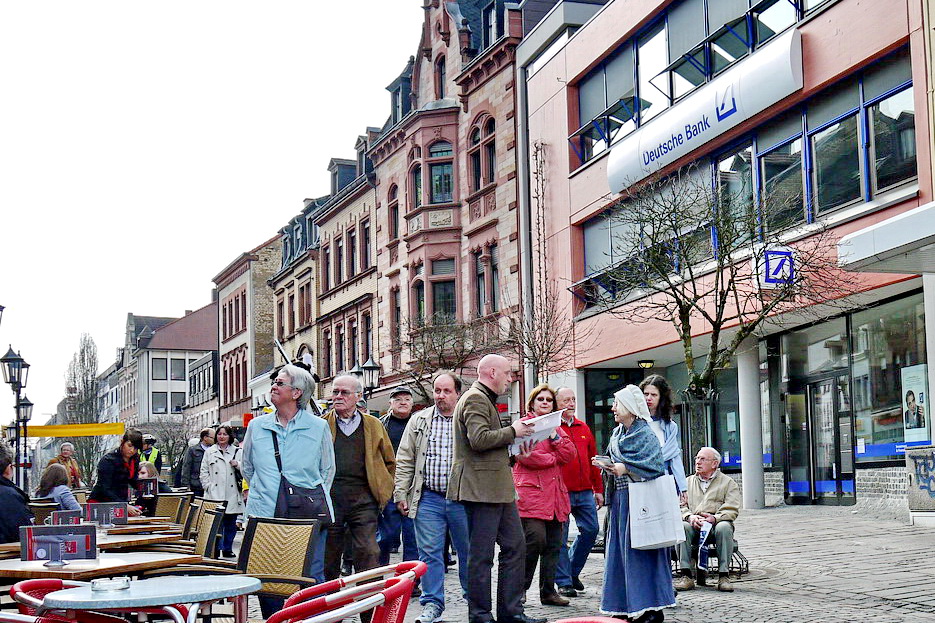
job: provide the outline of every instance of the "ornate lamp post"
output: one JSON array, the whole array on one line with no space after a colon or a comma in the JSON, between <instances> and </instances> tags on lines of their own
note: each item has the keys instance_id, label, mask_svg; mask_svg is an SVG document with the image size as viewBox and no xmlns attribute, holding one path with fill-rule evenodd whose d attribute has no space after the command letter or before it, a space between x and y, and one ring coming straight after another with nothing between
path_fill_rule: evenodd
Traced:
<instances>
[{"instance_id":1,"label":"ornate lamp post","mask_svg":"<svg viewBox=\"0 0 935 623\"><path fill-rule=\"evenodd\" d=\"M380 366L376 363L372 356L362 365L362 372L365 398L369 399L370 396L375 389L379 387L380 377Z\"/></svg>"},{"instance_id":2,"label":"ornate lamp post","mask_svg":"<svg viewBox=\"0 0 935 623\"><path fill-rule=\"evenodd\" d=\"M21 472L22 454L20 446L19 423L19 407L21 399L21 393L27 383L29 364L17 353L10 347L8 351L0 360L5 382L9 384L15 396L16 419L15 423L17 432L15 440L16 464L15 472L16 483L23 488L22 470Z\"/></svg>"},{"instance_id":3,"label":"ornate lamp post","mask_svg":"<svg viewBox=\"0 0 935 623\"><path fill-rule=\"evenodd\" d=\"M31 465L29 459L28 432L27 426L31 418L34 405L25 395L18 402L16 409L17 413L17 423L22 426L22 447L23 451L22 462L22 477L23 481L22 486L23 490L28 492L29 488L29 480L28 476Z\"/></svg>"}]
</instances>

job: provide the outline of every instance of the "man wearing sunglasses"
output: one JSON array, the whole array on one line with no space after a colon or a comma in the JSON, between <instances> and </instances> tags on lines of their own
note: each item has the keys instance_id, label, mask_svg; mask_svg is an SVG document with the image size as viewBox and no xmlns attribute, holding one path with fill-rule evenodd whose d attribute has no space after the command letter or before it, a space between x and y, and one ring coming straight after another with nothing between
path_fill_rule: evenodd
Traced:
<instances>
[{"instance_id":1,"label":"man wearing sunglasses","mask_svg":"<svg viewBox=\"0 0 935 623\"><path fill-rule=\"evenodd\" d=\"M394 486L395 454L389 437L383 424L376 418L358 409L357 404L363 394L362 383L351 375L336 376L332 384L332 407L322 416L330 427L334 444L335 474L330 496L334 506L334 522L328 529L325 556L325 579L330 580L340 577L341 561L346 539L350 539L354 566L357 572L377 567L379 563L379 548L376 541L378 517L381 510L391 498Z\"/></svg>"}]
</instances>

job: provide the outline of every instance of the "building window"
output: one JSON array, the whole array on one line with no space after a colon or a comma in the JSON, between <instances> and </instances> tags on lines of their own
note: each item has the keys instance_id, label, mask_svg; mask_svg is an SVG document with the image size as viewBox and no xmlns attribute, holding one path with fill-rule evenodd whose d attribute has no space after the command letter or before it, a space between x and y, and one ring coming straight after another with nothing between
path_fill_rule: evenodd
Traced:
<instances>
[{"instance_id":1,"label":"building window","mask_svg":"<svg viewBox=\"0 0 935 623\"><path fill-rule=\"evenodd\" d=\"M310 323L312 318L312 300L311 284L307 282L299 285L299 327L305 327Z\"/></svg>"},{"instance_id":2,"label":"building window","mask_svg":"<svg viewBox=\"0 0 935 623\"><path fill-rule=\"evenodd\" d=\"M430 202L434 204L451 202L453 197L453 164L451 160L453 153L451 143L440 141L432 145L429 150L429 168L431 188ZM447 158L447 161L438 161L434 159Z\"/></svg>"},{"instance_id":3,"label":"building window","mask_svg":"<svg viewBox=\"0 0 935 623\"><path fill-rule=\"evenodd\" d=\"M333 376L332 355L332 341L331 334L328 330L323 333L322 366L325 377L329 377Z\"/></svg>"},{"instance_id":4,"label":"building window","mask_svg":"<svg viewBox=\"0 0 935 623\"><path fill-rule=\"evenodd\" d=\"M343 245L343 241L338 237L334 242L334 263L335 285L336 286L340 285L343 281L344 254Z\"/></svg>"},{"instance_id":5,"label":"building window","mask_svg":"<svg viewBox=\"0 0 935 623\"><path fill-rule=\"evenodd\" d=\"M281 299L277 301L276 317L277 323L277 335L281 342L284 337L285 333L285 324L284 301Z\"/></svg>"},{"instance_id":6,"label":"building window","mask_svg":"<svg viewBox=\"0 0 935 623\"><path fill-rule=\"evenodd\" d=\"M914 123L914 105L912 88L892 94L871 106L869 115L873 154L870 161L873 163L874 189L879 190L891 187L916 177L917 168L916 163L916 142Z\"/></svg>"},{"instance_id":7,"label":"building window","mask_svg":"<svg viewBox=\"0 0 935 623\"><path fill-rule=\"evenodd\" d=\"M394 185L391 188L388 197L388 228L390 240L395 240L399 238L400 226L400 219L398 199L398 187Z\"/></svg>"},{"instance_id":8,"label":"building window","mask_svg":"<svg viewBox=\"0 0 935 623\"><path fill-rule=\"evenodd\" d=\"M168 398L167 392L152 392L152 414L167 414L168 410L168 406L167 402Z\"/></svg>"},{"instance_id":9,"label":"building window","mask_svg":"<svg viewBox=\"0 0 935 623\"><path fill-rule=\"evenodd\" d=\"M347 260L348 277L351 278L357 274L357 252L358 252L356 231L352 229L353 230L348 231L347 236L348 262Z\"/></svg>"},{"instance_id":10,"label":"building window","mask_svg":"<svg viewBox=\"0 0 935 623\"><path fill-rule=\"evenodd\" d=\"M354 364L350 366L352 367L359 362L359 353L358 349L359 345L359 336L358 325L354 320L349 323L349 364Z\"/></svg>"},{"instance_id":11,"label":"building window","mask_svg":"<svg viewBox=\"0 0 935 623\"><path fill-rule=\"evenodd\" d=\"M456 303L456 299L455 281L432 281L433 303L433 316L437 322L451 322L455 321L457 308Z\"/></svg>"},{"instance_id":12,"label":"building window","mask_svg":"<svg viewBox=\"0 0 935 623\"><path fill-rule=\"evenodd\" d=\"M326 291L331 288L331 258L330 247L324 246L322 250L321 281L323 290Z\"/></svg>"},{"instance_id":13,"label":"building window","mask_svg":"<svg viewBox=\"0 0 935 623\"><path fill-rule=\"evenodd\" d=\"M369 360L372 354L372 334L373 336L372 318L370 314L363 314L364 333L363 337L364 357L365 360Z\"/></svg>"},{"instance_id":14,"label":"building window","mask_svg":"<svg viewBox=\"0 0 935 623\"><path fill-rule=\"evenodd\" d=\"M296 317L295 302L295 295L291 293L288 297L288 306L287 310L288 318L287 317L288 325L288 331L290 335L295 333L295 321Z\"/></svg>"},{"instance_id":15,"label":"building window","mask_svg":"<svg viewBox=\"0 0 935 623\"><path fill-rule=\"evenodd\" d=\"M668 88L652 80L663 71L667 64L667 37L664 23L660 23L657 27L639 39L637 43L638 93L640 109L639 122L644 123L666 109L669 105Z\"/></svg>"},{"instance_id":16,"label":"building window","mask_svg":"<svg viewBox=\"0 0 935 623\"><path fill-rule=\"evenodd\" d=\"M481 49L485 49L491 45L496 40L497 22L496 3L493 2L482 10L482 25L483 27L481 45Z\"/></svg>"},{"instance_id":17,"label":"building window","mask_svg":"<svg viewBox=\"0 0 935 623\"><path fill-rule=\"evenodd\" d=\"M491 118L484 124L484 131L483 148L485 156L485 161L486 181L488 184L496 182L496 172L497 168L496 164L495 121Z\"/></svg>"},{"instance_id":18,"label":"building window","mask_svg":"<svg viewBox=\"0 0 935 623\"><path fill-rule=\"evenodd\" d=\"M425 287L423 281L418 281L413 284L412 290L413 296L413 317L415 318L417 326L423 325L425 320Z\"/></svg>"},{"instance_id":19,"label":"building window","mask_svg":"<svg viewBox=\"0 0 935 623\"><path fill-rule=\"evenodd\" d=\"M400 290L398 288L391 290L392 322L391 326L392 344L394 348L400 348L400 341L402 320L401 309L401 303Z\"/></svg>"},{"instance_id":20,"label":"building window","mask_svg":"<svg viewBox=\"0 0 935 623\"><path fill-rule=\"evenodd\" d=\"M492 118L488 118L483 123L473 128L470 134L470 143L468 156L470 171L470 188L472 192L496 181L496 165L495 122Z\"/></svg>"},{"instance_id":21,"label":"building window","mask_svg":"<svg viewBox=\"0 0 935 623\"><path fill-rule=\"evenodd\" d=\"M499 271L499 264L498 245L494 244L489 246L490 260L490 292L489 296L490 300L491 312L499 312L499 290L500 286Z\"/></svg>"},{"instance_id":22,"label":"building window","mask_svg":"<svg viewBox=\"0 0 935 623\"><path fill-rule=\"evenodd\" d=\"M453 275L455 272L455 260L451 258L446 259L432 260L431 267L432 265L432 276L442 276Z\"/></svg>"},{"instance_id":23,"label":"building window","mask_svg":"<svg viewBox=\"0 0 935 623\"><path fill-rule=\"evenodd\" d=\"M171 392L171 412L179 414L183 412L184 407L186 403L186 392Z\"/></svg>"},{"instance_id":24,"label":"building window","mask_svg":"<svg viewBox=\"0 0 935 623\"><path fill-rule=\"evenodd\" d=\"M343 326L339 325L335 330L335 364L336 372L342 372L346 370L345 365L345 338Z\"/></svg>"},{"instance_id":25,"label":"building window","mask_svg":"<svg viewBox=\"0 0 935 623\"><path fill-rule=\"evenodd\" d=\"M469 152L471 191L476 191L483 187L484 183L483 177L482 154L479 128L475 128L471 131Z\"/></svg>"},{"instance_id":26,"label":"building window","mask_svg":"<svg viewBox=\"0 0 935 623\"><path fill-rule=\"evenodd\" d=\"M416 164L412 169L410 173L410 211L419 208L422 204L422 170L421 165Z\"/></svg>"},{"instance_id":27,"label":"building window","mask_svg":"<svg viewBox=\"0 0 935 623\"><path fill-rule=\"evenodd\" d=\"M486 260L483 258L481 250L472 252L474 265L475 283L475 312L478 317L486 315L486 305L487 301L486 290Z\"/></svg>"},{"instance_id":28,"label":"building window","mask_svg":"<svg viewBox=\"0 0 935 623\"><path fill-rule=\"evenodd\" d=\"M167 358L152 358L152 380L167 380Z\"/></svg>"},{"instance_id":29,"label":"building window","mask_svg":"<svg viewBox=\"0 0 935 623\"><path fill-rule=\"evenodd\" d=\"M446 60L445 56L441 56L435 63L435 87L436 99L445 99L446 81Z\"/></svg>"},{"instance_id":30,"label":"building window","mask_svg":"<svg viewBox=\"0 0 935 623\"><path fill-rule=\"evenodd\" d=\"M173 358L171 359L170 380L186 380L186 360Z\"/></svg>"},{"instance_id":31,"label":"building window","mask_svg":"<svg viewBox=\"0 0 935 623\"><path fill-rule=\"evenodd\" d=\"M360 255L361 259L361 270L363 271L371 267L371 253L370 249L371 243L371 233L369 220L362 222L361 227Z\"/></svg>"}]
</instances>

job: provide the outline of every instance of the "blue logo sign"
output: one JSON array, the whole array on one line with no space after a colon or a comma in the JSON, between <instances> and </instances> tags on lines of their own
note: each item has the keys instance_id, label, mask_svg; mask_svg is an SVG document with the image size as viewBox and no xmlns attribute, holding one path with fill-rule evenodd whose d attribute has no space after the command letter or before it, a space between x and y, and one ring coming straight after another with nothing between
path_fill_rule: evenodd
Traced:
<instances>
[{"instance_id":1,"label":"blue logo sign","mask_svg":"<svg viewBox=\"0 0 935 623\"><path fill-rule=\"evenodd\" d=\"M736 100L733 93L734 85L730 83L725 89L723 93L715 94L716 115L719 122L729 117L738 111Z\"/></svg>"},{"instance_id":2,"label":"blue logo sign","mask_svg":"<svg viewBox=\"0 0 935 623\"><path fill-rule=\"evenodd\" d=\"M793 252L790 250L766 250L764 256L764 272L763 279L766 284L788 284L793 282L794 278L794 269Z\"/></svg>"}]
</instances>

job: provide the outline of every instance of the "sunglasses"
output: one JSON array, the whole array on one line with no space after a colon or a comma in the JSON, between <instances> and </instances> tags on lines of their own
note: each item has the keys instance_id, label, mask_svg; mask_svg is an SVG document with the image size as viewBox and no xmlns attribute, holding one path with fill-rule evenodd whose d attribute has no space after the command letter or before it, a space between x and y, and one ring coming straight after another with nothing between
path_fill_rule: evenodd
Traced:
<instances>
[{"instance_id":1,"label":"sunglasses","mask_svg":"<svg viewBox=\"0 0 935 623\"><path fill-rule=\"evenodd\" d=\"M282 386L289 387L294 387L280 380L276 379L276 380L271 381L271 386L284 387Z\"/></svg>"}]
</instances>

